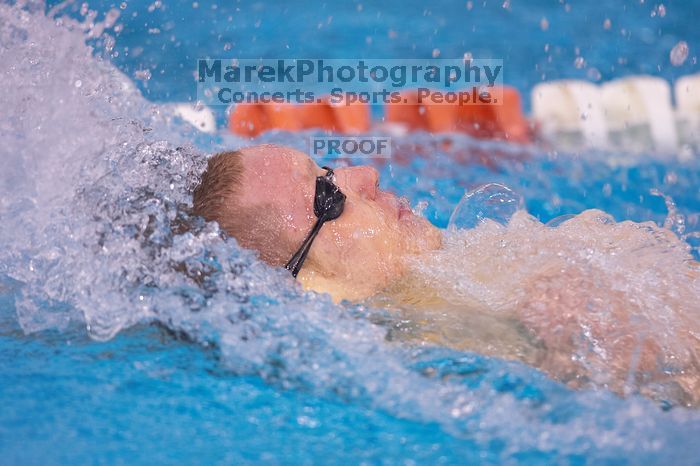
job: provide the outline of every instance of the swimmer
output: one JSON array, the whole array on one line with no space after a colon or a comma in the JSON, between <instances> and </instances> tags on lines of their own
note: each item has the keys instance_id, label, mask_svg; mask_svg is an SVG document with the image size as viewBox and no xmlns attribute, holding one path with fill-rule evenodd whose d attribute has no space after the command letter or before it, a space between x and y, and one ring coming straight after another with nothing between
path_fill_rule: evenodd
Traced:
<instances>
[{"instance_id":1,"label":"swimmer","mask_svg":"<svg viewBox=\"0 0 700 466\"><path fill-rule=\"evenodd\" d=\"M487 222L474 229L447 235L411 210L406 200L379 189L378 171L366 166L331 169L317 166L306 154L282 146L262 145L213 156L193 196L194 213L217 223L244 248L256 250L264 261L273 266L286 267L306 289L329 294L336 301L346 300L399 310L412 321L424 323L408 338L523 361L574 387L604 387L621 394L640 393L660 400L687 405L700 405L700 272L687 247L675 234L649 223L615 222L601 211L587 211L555 228L545 226L524 212L517 212L506 227Z\"/></svg>"},{"instance_id":2,"label":"swimmer","mask_svg":"<svg viewBox=\"0 0 700 466\"><path fill-rule=\"evenodd\" d=\"M311 245L297 278L305 288L328 293L337 301L345 299L356 301L374 295L406 272L405 257L441 247L442 234L425 219L413 214L407 201L378 189L378 173L371 167L347 167L334 170L331 181L345 196L343 213L337 219L326 222ZM214 220L245 248L257 250L264 261L273 266L285 266L300 247L318 219L313 210L317 178L328 179L328 171L316 165L307 155L289 148L269 145L246 148L239 152L219 154L210 159L207 170L194 194L194 212L208 220Z\"/></svg>"}]
</instances>

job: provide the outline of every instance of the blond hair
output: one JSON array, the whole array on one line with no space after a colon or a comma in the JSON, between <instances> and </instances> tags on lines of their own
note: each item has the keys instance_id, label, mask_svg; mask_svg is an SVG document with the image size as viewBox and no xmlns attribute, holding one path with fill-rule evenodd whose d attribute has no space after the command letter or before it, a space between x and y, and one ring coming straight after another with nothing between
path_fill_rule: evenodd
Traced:
<instances>
[{"instance_id":1,"label":"blond hair","mask_svg":"<svg viewBox=\"0 0 700 466\"><path fill-rule=\"evenodd\" d=\"M243 165L241 159L241 153L237 151L225 151L212 156L208 161L207 168L202 176L201 181L193 193L193 210L195 214L204 218L208 221L215 221L229 234L234 236L235 225L232 223L235 203L235 198L239 191L243 173Z\"/></svg>"},{"instance_id":2,"label":"blond hair","mask_svg":"<svg viewBox=\"0 0 700 466\"><path fill-rule=\"evenodd\" d=\"M243 154L239 151L229 151L216 154L209 159L207 168L193 194L193 213L202 217L208 221L216 221L227 234L235 238L242 247L257 250L264 261L272 265L283 265L293 252L293 242L289 237L290 233L278 215L271 215L273 206L259 206L241 205L237 197L241 194L244 174ZM265 211L268 215L261 215Z\"/></svg>"}]
</instances>

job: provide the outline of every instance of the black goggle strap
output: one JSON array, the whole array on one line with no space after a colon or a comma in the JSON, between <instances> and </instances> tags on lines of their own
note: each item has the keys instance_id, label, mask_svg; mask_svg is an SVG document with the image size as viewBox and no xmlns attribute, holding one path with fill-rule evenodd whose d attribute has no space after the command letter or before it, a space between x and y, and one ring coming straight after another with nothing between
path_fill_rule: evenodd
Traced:
<instances>
[{"instance_id":1,"label":"black goggle strap","mask_svg":"<svg viewBox=\"0 0 700 466\"><path fill-rule=\"evenodd\" d=\"M312 229L305 239L301 247L294 255L285 266L286 269L291 271L292 276L296 278L310 250L311 245L326 220L325 214L317 219Z\"/></svg>"},{"instance_id":2,"label":"black goggle strap","mask_svg":"<svg viewBox=\"0 0 700 466\"><path fill-rule=\"evenodd\" d=\"M302 245L287 263L285 266L286 269L291 271L293 277L296 278L310 250L310 248L314 240L324 223L329 219L326 211L319 216L315 209L315 214L317 215L317 219L312 229L306 237ZM333 169L324 166L323 169L327 170L325 177L319 177L316 179L325 178L328 182L332 183L333 175Z\"/></svg>"}]
</instances>

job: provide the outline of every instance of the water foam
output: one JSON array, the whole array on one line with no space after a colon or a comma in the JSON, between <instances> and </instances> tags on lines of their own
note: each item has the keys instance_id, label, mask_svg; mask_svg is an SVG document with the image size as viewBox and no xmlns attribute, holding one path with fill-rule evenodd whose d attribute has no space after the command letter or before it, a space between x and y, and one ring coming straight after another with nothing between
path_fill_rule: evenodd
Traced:
<instances>
[{"instance_id":1,"label":"water foam","mask_svg":"<svg viewBox=\"0 0 700 466\"><path fill-rule=\"evenodd\" d=\"M434 323L441 336L436 339L464 349L487 351L493 346L502 347L498 355L525 360L573 387L604 387L625 394L641 391L653 397L695 404L700 403L700 307L700 264L692 259L689 245L670 232L652 223L616 222L602 211L590 210L575 217L546 225L519 209L506 223L483 218L483 208L472 213L480 223L473 229L453 230L448 234L443 248L417 263L410 284L406 289L414 308L420 305L421 297L439 296L443 304L430 303L432 320L450 319L450 325ZM465 338L472 332L454 329L474 326L475 317L492 316L495 321L512 321L521 331L495 336L492 327L487 336ZM463 325L455 328L456 316L462 315ZM440 331L440 326L451 331L448 335ZM473 194L464 200L474 203ZM511 344L510 353L502 353Z\"/></svg>"}]
</instances>

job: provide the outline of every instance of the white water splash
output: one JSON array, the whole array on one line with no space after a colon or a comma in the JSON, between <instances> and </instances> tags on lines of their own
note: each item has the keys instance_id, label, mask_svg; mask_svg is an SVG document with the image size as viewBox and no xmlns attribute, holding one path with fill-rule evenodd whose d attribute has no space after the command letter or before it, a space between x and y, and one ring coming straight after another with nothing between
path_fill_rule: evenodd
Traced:
<instances>
[{"instance_id":1,"label":"white water splash","mask_svg":"<svg viewBox=\"0 0 700 466\"><path fill-rule=\"evenodd\" d=\"M517 337L504 333L502 348L513 348L506 356L525 360L574 387L597 386L612 389L622 394L641 391L653 397L682 399L697 404L700 390L700 265L692 259L689 246L669 231L651 223L616 222L602 211L590 210L555 225L545 225L522 211L516 212L507 224L484 219L473 229L452 231L447 237L445 246L426 261L417 262L410 286L411 296L438 296L446 302L441 315L493 316L503 322L513 318L529 332L530 340L518 342ZM449 340L452 346L481 351L485 342L498 347L493 338L483 338L479 344L465 340L461 342L452 335ZM682 225L671 210L667 227Z\"/></svg>"}]
</instances>

